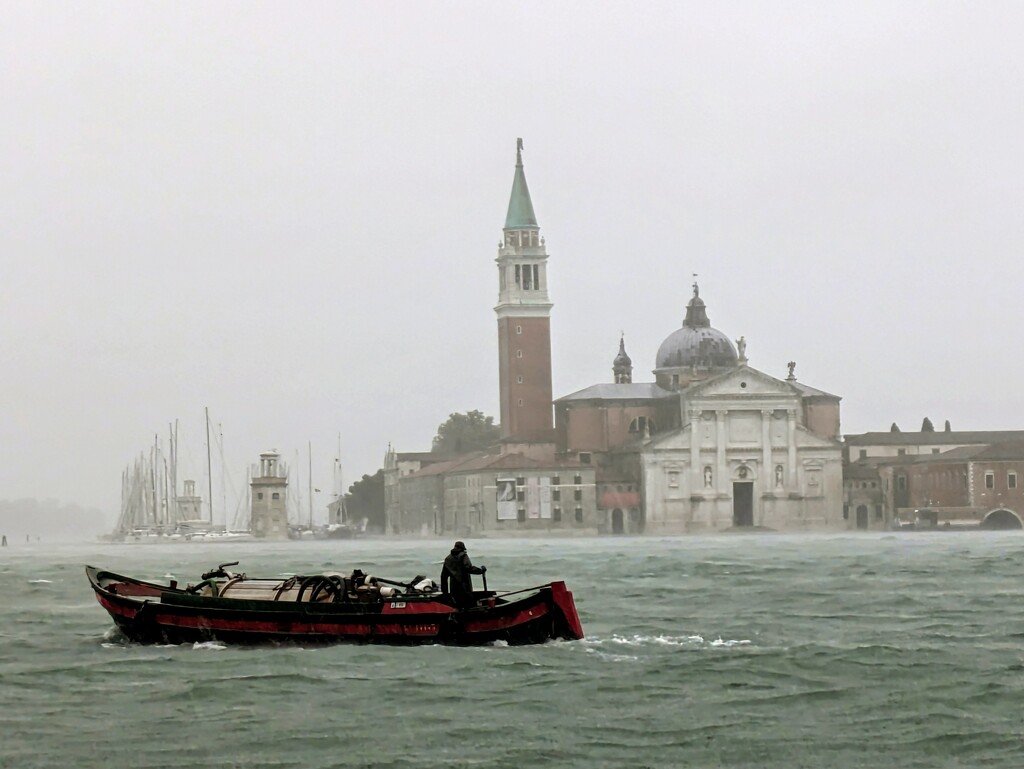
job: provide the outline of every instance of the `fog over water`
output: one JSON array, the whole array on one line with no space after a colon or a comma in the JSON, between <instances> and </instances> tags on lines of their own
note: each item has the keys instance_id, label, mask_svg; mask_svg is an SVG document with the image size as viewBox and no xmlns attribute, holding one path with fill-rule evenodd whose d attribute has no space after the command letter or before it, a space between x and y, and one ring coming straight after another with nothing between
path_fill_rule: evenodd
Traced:
<instances>
[{"instance_id":1,"label":"fog over water","mask_svg":"<svg viewBox=\"0 0 1024 769\"><path fill-rule=\"evenodd\" d=\"M52 498L117 517L121 469L177 419L182 438L182 478L205 475L203 407L208 406L236 485L260 451L275 447L304 474L309 442L319 506L326 505L337 444L348 482L378 469L389 442L401 450L427 450L437 425L454 411L498 412L495 254L511 186L516 137L523 137L526 172L549 258L555 397L609 379L621 330L639 381L648 380L657 347L681 322L695 272L714 327L747 340L751 366L781 377L792 359L802 382L841 395L846 433L951 421L953 429L1017 429L1019 288L1024 279L1023 5L1016 3L782 3L490 4L51 4L6 2L0 40L0 334L0 500Z\"/></svg>"}]
</instances>

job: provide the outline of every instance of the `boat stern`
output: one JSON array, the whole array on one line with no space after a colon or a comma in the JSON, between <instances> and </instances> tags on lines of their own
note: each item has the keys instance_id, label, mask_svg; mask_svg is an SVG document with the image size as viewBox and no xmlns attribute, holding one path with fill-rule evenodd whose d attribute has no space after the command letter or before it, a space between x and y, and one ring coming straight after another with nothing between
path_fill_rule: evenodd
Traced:
<instances>
[{"instance_id":1,"label":"boat stern","mask_svg":"<svg viewBox=\"0 0 1024 769\"><path fill-rule=\"evenodd\" d=\"M561 621L556 623L555 632L556 637L568 640L580 640L585 637L572 594L566 587L564 581L550 583L551 597L555 613L561 617Z\"/></svg>"}]
</instances>

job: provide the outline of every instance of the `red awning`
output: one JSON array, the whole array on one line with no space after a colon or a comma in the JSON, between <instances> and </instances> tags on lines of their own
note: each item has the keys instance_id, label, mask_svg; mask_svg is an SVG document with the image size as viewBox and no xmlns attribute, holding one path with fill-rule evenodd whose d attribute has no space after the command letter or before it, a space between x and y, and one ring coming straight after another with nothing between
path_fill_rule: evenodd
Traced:
<instances>
[{"instance_id":1,"label":"red awning","mask_svg":"<svg viewBox=\"0 0 1024 769\"><path fill-rule=\"evenodd\" d=\"M628 492L605 490L601 495L599 506L605 509L620 508L624 509L640 507L640 494L637 492Z\"/></svg>"}]
</instances>

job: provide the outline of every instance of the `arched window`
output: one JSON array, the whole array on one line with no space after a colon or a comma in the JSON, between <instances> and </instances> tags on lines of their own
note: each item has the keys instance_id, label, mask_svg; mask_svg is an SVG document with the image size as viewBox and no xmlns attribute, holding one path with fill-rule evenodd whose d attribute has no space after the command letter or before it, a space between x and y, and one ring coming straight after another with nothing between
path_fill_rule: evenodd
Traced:
<instances>
[{"instance_id":1,"label":"arched window","mask_svg":"<svg viewBox=\"0 0 1024 769\"><path fill-rule=\"evenodd\" d=\"M641 434L647 431L653 434L656 430L656 425L654 420L647 416L638 416L630 422L629 433L636 433Z\"/></svg>"}]
</instances>

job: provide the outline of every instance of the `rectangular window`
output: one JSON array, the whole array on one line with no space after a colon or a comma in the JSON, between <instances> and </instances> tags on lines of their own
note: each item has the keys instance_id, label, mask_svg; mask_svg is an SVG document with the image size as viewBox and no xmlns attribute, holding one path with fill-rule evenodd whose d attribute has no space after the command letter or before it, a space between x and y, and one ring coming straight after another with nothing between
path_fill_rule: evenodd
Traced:
<instances>
[{"instance_id":1,"label":"rectangular window","mask_svg":"<svg viewBox=\"0 0 1024 769\"><path fill-rule=\"evenodd\" d=\"M676 471L670 471L668 474L668 486L674 488L678 488L679 484L679 473Z\"/></svg>"},{"instance_id":2,"label":"rectangular window","mask_svg":"<svg viewBox=\"0 0 1024 769\"><path fill-rule=\"evenodd\" d=\"M519 384L523 384L523 378L520 374L520 376L517 376L517 383Z\"/></svg>"},{"instance_id":3,"label":"rectangular window","mask_svg":"<svg viewBox=\"0 0 1024 769\"><path fill-rule=\"evenodd\" d=\"M522 327L521 325L517 325L516 328L516 333L517 335L521 335L522 333Z\"/></svg>"},{"instance_id":4,"label":"rectangular window","mask_svg":"<svg viewBox=\"0 0 1024 769\"><path fill-rule=\"evenodd\" d=\"M985 489L994 489L994 472L985 472Z\"/></svg>"},{"instance_id":5,"label":"rectangular window","mask_svg":"<svg viewBox=\"0 0 1024 769\"><path fill-rule=\"evenodd\" d=\"M517 501L522 502L526 501L525 500L525 491L521 488L517 490Z\"/></svg>"},{"instance_id":6,"label":"rectangular window","mask_svg":"<svg viewBox=\"0 0 1024 769\"><path fill-rule=\"evenodd\" d=\"M574 491L574 500L577 501L581 501L582 499L582 489L577 487Z\"/></svg>"},{"instance_id":7,"label":"rectangular window","mask_svg":"<svg viewBox=\"0 0 1024 769\"><path fill-rule=\"evenodd\" d=\"M517 521L522 522L526 520L525 508L520 506L517 510Z\"/></svg>"},{"instance_id":8,"label":"rectangular window","mask_svg":"<svg viewBox=\"0 0 1024 769\"><path fill-rule=\"evenodd\" d=\"M574 477L574 484L578 485L582 483L582 475L577 473Z\"/></svg>"},{"instance_id":9,"label":"rectangular window","mask_svg":"<svg viewBox=\"0 0 1024 769\"><path fill-rule=\"evenodd\" d=\"M583 464L591 464L591 452L579 452L579 461Z\"/></svg>"},{"instance_id":10,"label":"rectangular window","mask_svg":"<svg viewBox=\"0 0 1024 769\"><path fill-rule=\"evenodd\" d=\"M583 510L581 506L576 506L574 515L576 523L583 523Z\"/></svg>"},{"instance_id":11,"label":"rectangular window","mask_svg":"<svg viewBox=\"0 0 1024 769\"><path fill-rule=\"evenodd\" d=\"M553 508L552 517L553 521L557 522L561 521L562 513L560 505Z\"/></svg>"},{"instance_id":12,"label":"rectangular window","mask_svg":"<svg viewBox=\"0 0 1024 769\"><path fill-rule=\"evenodd\" d=\"M867 450L865 449L860 449L859 452L859 458L863 459L867 457Z\"/></svg>"},{"instance_id":13,"label":"rectangular window","mask_svg":"<svg viewBox=\"0 0 1024 769\"><path fill-rule=\"evenodd\" d=\"M900 475L896 477L896 484L897 490L901 491L905 491L907 486L907 481L906 476Z\"/></svg>"},{"instance_id":14,"label":"rectangular window","mask_svg":"<svg viewBox=\"0 0 1024 769\"><path fill-rule=\"evenodd\" d=\"M522 282L521 270L521 266L517 264L515 267L515 283L517 287L520 287Z\"/></svg>"},{"instance_id":15,"label":"rectangular window","mask_svg":"<svg viewBox=\"0 0 1024 769\"><path fill-rule=\"evenodd\" d=\"M279 500L280 498L280 494L276 492L275 491L272 495L272 499L275 500Z\"/></svg>"},{"instance_id":16,"label":"rectangular window","mask_svg":"<svg viewBox=\"0 0 1024 769\"><path fill-rule=\"evenodd\" d=\"M1009 489L1013 489L1017 488L1017 476L1016 472L1009 472L1007 478L1007 484Z\"/></svg>"},{"instance_id":17,"label":"rectangular window","mask_svg":"<svg viewBox=\"0 0 1024 769\"><path fill-rule=\"evenodd\" d=\"M560 501L561 497L560 496L560 488L553 488L551 492L553 502L554 501Z\"/></svg>"},{"instance_id":18,"label":"rectangular window","mask_svg":"<svg viewBox=\"0 0 1024 769\"><path fill-rule=\"evenodd\" d=\"M536 290L540 290L539 269L539 265L533 265L533 285Z\"/></svg>"},{"instance_id":19,"label":"rectangular window","mask_svg":"<svg viewBox=\"0 0 1024 769\"><path fill-rule=\"evenodd\" d=\"M904 448L899 448L898 451L898 456L904 456L906 453L906 449Z\"/></svg>"},{"instance_id":20,"label":"rectangular window","mask_svg":"<svg viewBox=\"0 0 1024 769\"><path fill-rule=\"evenodd\" d=\"M551 479L551 485L553 486L557 486L561 485L560 478L560 476L552 476Z\"/></svg>"},{"instance_id":21,"label":"rectangular window","mask_svg":"<svg viewBox=\"0 0 1024 769\"><path fill-rule=\"evenodd\" d=\"M258 492L257 497L260 501L261 500L264 498L264 493L262 492Z\"/></svg>"},{"instance_id":22,"label":"rectangular window","mask_svg":"<svg viewBox=\"0 0 1024 769\"><path fill-rule=\"evenodd\" d=\"M533 273L532 272L529 265L524 265L522 273L523 273L523 290L531 290L533 287L531 278Z\"/></svg>"}]
</instances>

